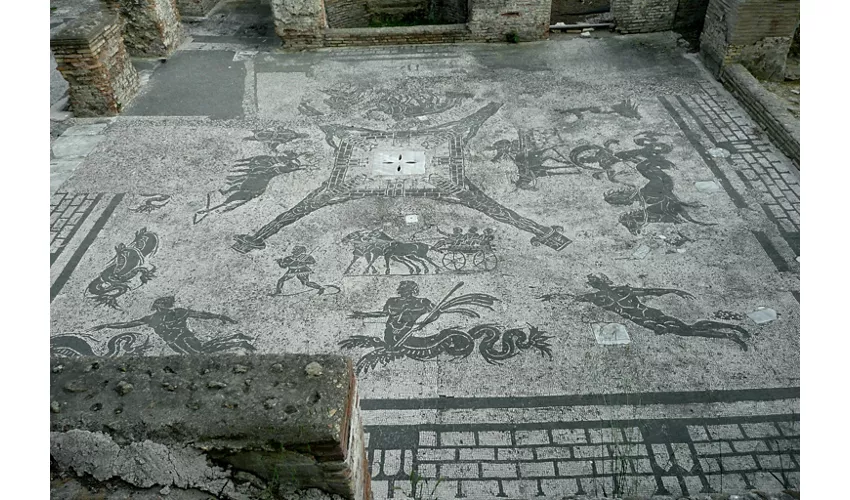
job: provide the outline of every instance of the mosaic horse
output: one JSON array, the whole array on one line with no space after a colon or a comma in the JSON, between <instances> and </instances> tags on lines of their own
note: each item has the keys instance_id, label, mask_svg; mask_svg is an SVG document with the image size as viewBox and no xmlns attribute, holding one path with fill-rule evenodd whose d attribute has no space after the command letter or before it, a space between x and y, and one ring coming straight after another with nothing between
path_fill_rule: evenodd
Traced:
<instances>
[{"instance_id":1,"label":"mosaic horse","mask_svg":"<svg viewBox=\"0 0 850 500\"><path fill-rule=\"evenodd\" d=\"M305 170L306 166L302 164L298 153L290 151L284 151L281 155L275 156L263 155L246 158L238 160L231 172L227 177L225 187L209 193L207 197L206 207L196 212L193 218L193 224L198 224L210 214L216 212L226 213L233 210L264 194L272 179L280 175ZM225 198L218 203L213 202L214 197Z\"/></svg>"},{"instance_id":2,"label":"mosaic horse","mask_svg":"<svg viewBox=\"0 0 850 500\"><path fill-rule=\"evenodd\" d=\"M396 240L379 230L368 231L361 230L350 233L342 239L342 243L351 243L354 247L352 260L343 274L347 274L356 262L361 259L366 259L366 268L364 272L378 274L374 264L379 257L383 257L385 261L385 274L390 274L390 260L402 263L411 274L429 273L428 263L432 266L434 273L439 273L439 265L427 256L432 247L426 243L416 242L404 242Z\"/></svg>"},{"instance_id":3,"label":"mosaic horse","mask_svg":"<svg viewBox=\"0 0 850 500\"><path fill-rule=\"evenodd\" d=\"M130 245L120 244L115 247L116 254L99 276L90 283L86 290L86 296L93 299L99 304L119 309L117 298L123 295L132 289L130 283L132 279L138 276L142 286L154 277L156 267L152 264L146 264L146 260L157 252L159 245L159 236L143 228L136 232L134 240Z\"/></svg>"}]
</instances>

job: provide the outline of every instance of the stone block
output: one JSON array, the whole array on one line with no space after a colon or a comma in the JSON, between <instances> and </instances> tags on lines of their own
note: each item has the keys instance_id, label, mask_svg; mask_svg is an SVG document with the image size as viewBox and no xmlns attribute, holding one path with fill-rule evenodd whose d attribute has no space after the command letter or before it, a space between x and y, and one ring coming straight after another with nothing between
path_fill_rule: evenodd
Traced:
<instances>
[{"instance_id":1,"label":"stone block","mask_svg":"<svg viewBox=\"0 0 850 500\"><path fill-rule=\"evenodd\" d=\"M55 358L51 360L51 457L58 469L98 481L121 480L137 487L177 487L207 492L218 496L232 494L241 472L282 488L297 489L316 488L352 499L369 498L369 478L351 362L342 356L300 355L220 355L106 358ZM308 376L304 368L314 361L323 367L321 376Z\"/></svg>"}]
</instances>

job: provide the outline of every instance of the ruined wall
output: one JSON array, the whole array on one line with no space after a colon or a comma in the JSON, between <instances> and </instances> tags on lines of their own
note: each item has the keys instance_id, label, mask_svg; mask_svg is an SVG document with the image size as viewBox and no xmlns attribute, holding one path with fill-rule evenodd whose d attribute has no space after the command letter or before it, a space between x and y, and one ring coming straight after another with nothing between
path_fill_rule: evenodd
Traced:
<instances>
[{"instance_id":1,"label":"ruined wall","mask_svg":"<svg viewBox=\"0 0 850 500\"><path fill-rule=\"evenodd\" d=\"M325 6L328 26L331 28L349 28L366 27L369 23L369 15L366 9L366 2L363 0L325 0Z\"/></svg>"},{"instance_id":2,"label":"ruined wall","mask_svg":"<svg viewBox=\"0 0 850 500\"><path fill-rule=\"evenodd\" d=\"M707 67L718 75L723 67L729 64L740 63L758 79L779 80L784 79L786 60L796 30L799 23L799 0L711 0L708 7L701 42L701 52Z\"/></svg>"},{"instance_id":3,"label":"ruined wall","mask_svg":"<svg viewBox=\"0 0 850 500\"><path fill-rule=\"evenodd\" d=\"M625 33L639 33L672 30L679 0L611 0L611 9L618 31Z\"/></svg>"},{"instance_id":4,"label":"ruined wall","mask_svg":"<svg viewBox=\"0 0 850 500\"><path fill-rule=\"evenodd\" d=\"M484 41L505 41L508 33L516 33L520 41L531 41L547 39L551 9L551 0L474 0L470 3L468 24L470 31L475 38Z\"/></svg>"},{"instance_id":5,"label":"ruined wall","mask_svg":"<svg viewBox=\"0 0 850 500\"><path fill-rule=\"evenodd\" d=\"M181 16L186 16L199 17L206 16L209 11L215 6L218 0L176 0L176 5Z\"/></svg>"},{"instance_id":6,"label":"ruined wall","mask_svg":"<svg viewBox=\"0 0 850 500\"><path fill-rule=\"evenodd\" d=\"M275 26L275 32L283 39L286 48L298 48L321 47L323 43L323 36L322 32L328 25L325 14L324 0L271 0L271 5Z\"/></svg>"},{"instance_id":7,"label":"ruined wall","mask_svg":"<svg viewBox=\"0 0 850 500\"><path fill-rule=\"evenodd\" d=\"M673 30L682 33L695 33L698 35L702 30L709 0L679 0L672 27Z\"/></svg>"},{"instance_id":8,"label":"ruined wall","mask_svg":"<svg viewBox=\"0 0 850 500\"><path fill-rule=\"evenodd\" d=\"M429 0L429 8L436 12L436 18L440 24L458 24L467 22L468 10L468 0Z\"/></svg>"},{"instance_id":9,"label":"ruined wall","mask_svg":"<svg viewBox=\"0 0 850 500\"><path fill-rule=\"evenodd\" d=\"M141 57L167 57L176 49L180 42L182 34L180 22L180 17L175 0L104 0L106 5L112 10L120 12L124 22L123 33L125 45L132 56Z\"/></svg>"},{"instance_id":10,"label":"ruined wall","mask_svg":"<svg viewBox=\"0 0 850 500\"><path fill-rule=\"evenodd\" d=\"M370 21L389 21L420 20L419 24L458 24L466 22L467 10L467 0L325 0L325 7L329 28L364 28L370 26Z\"/></svg>"},{"instance_id":11,"label":"ruined wall","mask_svg":"<svg viewBox=\"0 0 850 500\"><path fill-rule=\"evenodd\" d=\"M325 22L325 11L322 0L272 0L276 31L283 40L286 48L304 48L328 46L428 43L451 43L463 41L494 42L506 42L508 34L515 33L519 41L534 41L548 38L551 0L469 0L468 8L464 0L433 0L446 7L447 13L443 20L446 24L380 28L350 28L340 29ZM468 18L465 25L461 23L450 23L449 14L458 18ZM463 14L466 7L468 16Z\"/></svg>"}]
</instances>

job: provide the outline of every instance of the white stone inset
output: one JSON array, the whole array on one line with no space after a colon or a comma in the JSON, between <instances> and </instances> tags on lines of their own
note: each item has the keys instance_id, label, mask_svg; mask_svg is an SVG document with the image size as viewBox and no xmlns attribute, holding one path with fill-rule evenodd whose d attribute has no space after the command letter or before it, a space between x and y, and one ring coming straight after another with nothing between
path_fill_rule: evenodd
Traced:
<instances>
[{"instance_id":1,"label":"white stone inset","mask_svg":"<svg viewBox=\"0 0 850 500\"><path fill-rule=\"evenodd\" d=\"M652 249L646 245L642 244L633 252L632 256L636 259L641 260L648 256Z\"/></svg>"},{"instance_id":2,"label":"white stone inset","mask_svg":"<svg viewBox=\"0 0 850 500\"><path fill-rule=\"evenodd\" d=\"M773 321L777 319L777 315L776 311L770 308L761 307L756 310L747 314L749 318L753 320L757 324L762 324L767 323Z\"/></svg>"},{"instance_id":3,"label":"white stone inset","mask_svg":"<svg viewBox=\"0 0 850 500\"><path fill-rule=\"evenodd\" d=\"M697 190L703 192L708 193L712 193L720 191L721 187L713 180L707 181L699 181L695 182L695 186Z\"/></svg>"},{"instance_id":4,"label":"white stone inset","mask_svg":"<svg viewBox=\"0 0 850 500\"><path fill-rule=\"evenodd\" d=\"M407 215L405 216L405 220L406 224L417 224L419 221L418 215L412 214L414 215Z\"/></svg>"},{"instance_id":5,"label":"white stone inset","mask_svg":"<svg viewBox=\"0 0 850 500\"><path fill-rule=\"evenodd\" d=\"M625 345L630 343L630 337L625 326L619 323L592 323L591 327L597 342L600 345Z\"/></svg>"},{"instance_id":6,"label":"white stone inset","mask_svg":"<svg viewBox=\"0 0 850 500\"><path fill-rule=\"evenodd\" d=\"M713 157L718 158L718 157L723 158L727 158L731 156L731 152L724 148L719 147L708 150L708 154Z\"/></svg>"},{"instance_id":7,"label":"white stone inset","mask_svg":"<svg viewBox=\"0 0 850 500\"><path fill-rule=\"evenodd\" d=\"M425 164L425 151L406 151L400 150L390 151L384 150L373 153L372 164L372 170L374 174L384 176L400 176L425 175L426 171Z\"/></svg>"}]
</instances>

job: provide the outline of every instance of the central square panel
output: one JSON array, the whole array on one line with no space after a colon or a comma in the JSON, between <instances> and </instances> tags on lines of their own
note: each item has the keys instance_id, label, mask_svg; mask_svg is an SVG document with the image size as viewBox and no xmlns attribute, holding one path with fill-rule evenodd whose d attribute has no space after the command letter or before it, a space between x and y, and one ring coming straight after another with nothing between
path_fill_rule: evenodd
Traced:
<instances>
[{"instance_id":1,"label":"central square panel","mask_svg":"<svg viewBox=\"0 0 850 500\"><path fill-rule=\"evenodd\" d=\"M426 155L424 151L384 149L373 151L371 162L372 170L373 175L389 177L408 176L420 176L426 174Z\"/></svg>"}]
</instances>

